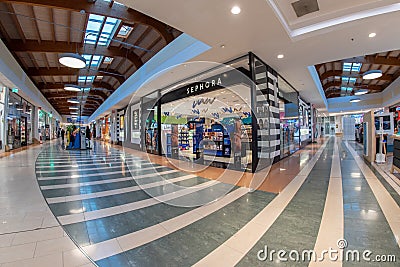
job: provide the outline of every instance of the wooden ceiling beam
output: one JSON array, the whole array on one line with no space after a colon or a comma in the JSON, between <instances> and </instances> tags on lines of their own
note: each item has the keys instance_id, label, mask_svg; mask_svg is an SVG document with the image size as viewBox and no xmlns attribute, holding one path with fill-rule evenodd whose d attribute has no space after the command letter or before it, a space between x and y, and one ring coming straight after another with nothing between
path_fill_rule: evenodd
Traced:
<instances>
[{"instance_id":1,"label":"wooden ceiling beam","mask_svg":"<svg viewBox=\"0 0 400 267\"><path fill-rule=\"evenodd\" d=\"M76 92L64 91L61 93L44 93L44 94L47 99L65 97L75 97L79 96L79 93ZM99 97L103 102L109 97L103 92L94 90L90 90L89 92L89 96Z\"/></svg>"},{"instance_id":2,"label":"wooden ceiling beam","mask_svg":"<svg viewBox=\"0 0 400 267\"><path fill-rule=\"evenodd\" d=\"M147 27L147 28L140 36L136 41L134 45L136 46L140 46L139 45L147 35L151 32L152 28L151 27Z\"/></svg>"},{"instance_id":3,"label":"wooden ceiling beam","mask_svg":"<svg viewBox=\"0 0 400 267\"><path fill-rule=\"evenodd\" d=\"M155 45L159 43L162 39L163 38L159 37L155 39L147 48L147 50L152 50ZM146 53L146 51L143 51L139 56L140 58L144 56Z\"/></svg>"},{"instance_id":4,"label":"wooden ceiling beam","mask_svg":"<svg viewBox=\"0 0 400 267\"><path fill-rule=\"evenodd\" d=\"M9 43L11 42L11 39L8 33L1 22L0 20L0 32L3 37L4 37L8 44Z\"/></svg>"},{"instance_id":5,"label":"wooden ceiling beam","mask_svg":"<svg viewBox=\"0 0 400 267\"><path fill-rule=\"evenodd\" d=\"M55 22L54 17L54 13L53 9L51 9L49 10L50 14L50 17L51 27L53 42L56 42L57 41L56 37Z\"/></svg>"},{"instance_id":6,"label":"wooden ceiling beam","mask_svg":"<svg viewBox=\"0 0 400 267\"><path fill-rule=\"evenodd\" d=\"M86 34L85 30L88 23L89 17L89 15L85 13L84 16L85 18L83 26L81 40L80 45L82 46L84 45L85 37L86 39Z\"/></svg>"},{"instance_id":7,"label":"wooden ceiling beam","mask_svg":"<svg viewBox=\"0 0 400 267\"><path fill-rule=\"evenodd\" d=\"M342 70L331 70L320 74L320 80L322 81L330 77L339 76L341 77L342 76L358 78L362 78L362 73L354 74L344 74ZM393 75L384 74L383 76L375 80L383 80L392 81L393 79Z\"/></svg>"},{"instance_id":8,"label":"wooden ceiling beam","mask_svg":"<svg viewBox=\"0 0 400 267\"><path fill-rule=\"evenodd\" d=\"M97 70L85 69L80 70L69 68L60 68L60 69L52 67L53 68L46 69L48 68L37 68L39 69L32 68L28 68L25 73L29 76L75 76L73 75L80 76L109 76L113 77L118 80L121 84L126 80L124 76L116 72L112 73L113 72L102 72L102 70L101 69Z\"/></svg>"},{"instance_id":9,"label":"wooden ceiling beam","mask_svg":"<svg viewBox=\"0 0 400 267\"><path fill-rule=\"evenodd\" d=\"M142 60L134 53L130 52L126 49L120 49L116 47L97 46L89 44L82 46L78 43L71 43L58 41L54 42L50 41L42 41L39 46L36 41L28 40L24 42L19 40L13 40L8 42L7 46L11 51L18 52L36 52L59 53L76 53L94 55L100 55L110 57L119 57L126 58L133 63L138 70L143 64Z\"/></svg>"},{"instance_id":10,"label":"wooden ceiling beam","mask_svg":"<svg viewBox=\"0 0 400 267\"><path fill-rule=\"evenodd\" d=\"M400 66L400 59L395 57L382 56L376 55L371 55L363 56L342 60L343 63L354 63L373 64L381 65L396 66Z\"/></svg>"},{"instance_id":11,"label":"wooden ceiling beam","mask_svg":"<svg viewBox=\"0 0 400 267\"><path fill-rule=\"evenodd\" d=\"M11 14L10 15L20 36L24 44L26 42L26 38L20 23L15 13L16 13L11 3L7 5L9 10Z\"/></svg>"},{"instance_id":12,"label":"wooden ceiling beam","mask_svg":"<svg viewBox=\"0 0 400 267\"><path fill-rule=\"evenodd\" d=\"M353 86L351 85L348 86L344 85L342 86L350 87L358 89L367 89L375 91L383 91L386 87L387 86L375 85L369 85L361 84L357 84ZM325 92L335 90L340 90L342 85L340 82L334 81L336 82L330 82L322 86Z\"/></svg>"},{"instance_id":13,"label":"wooden ceiling beam","mask_svg":"<svg viewBox=\"0 0 400 267\"><path fill-rule=\"evenodd\" d=\"M33 18L34 18L34 26L36 34L38 38L38 42L40 45L41 41L41 38L39 29L36 17L34 10L34 7L32 6L30 6L30 10Z\"/></svg>"},{"instance_id":14,"label":"wooden ceiling beam","mask_svg":"<svg viewBox=\"0 0 400 267\"><path fill-rule=\"evenodd\" d=\"M53 104L54 103L55 105L66 104L71 104L67 102L67 99L71 97L61 97L63 96L59 97L50 98L49 101L50 102ZM86 102L89 103L91 103L99 106L103 103L99 100L95 99L86 99ZM77 105L76 103L75 106Z\"/></svg>"},{"instance_id":15,"label":"wooden ceiling beam","mask_svg":"<svg viewBox=\"0 0 400 267\"><path fill-rule=\"evenodd\" d=\"M0 2L16 3L20 4L31 5L43 6L47 7L63 9L68 10L79 12L83 10L88 14L95 14L110 17L121 19L123 21L143 24L151 27L155 29L163 38L167 44L171 42L174 38L172 34L167 25L151 17L122 5L113 5L111 8L108 3L104 1L97 1L94 3L89 3L88 1L78 0L67 0L69 1L61 0L0 0Z\"/></svg>"},{"instance_id":16,"label":"wooden ceiling beam","mask_svg":"<svg viewBox=\"0 0 400 267\"><path fill-rule=\"evenodd\" d=\"M70 11L68 11L68 28L67 43L70 44L71 42L71 33L72 29L71 31L72 23L72 12Z\"/></svg>"},{"instance_id":17,"label":"wooden ceiling beam","mask_svg":"<svg viewBox=\"0 0 400 267\"><path fill-rule=\"evenodd\" d=\"M43 84L45 83L41 83L37 84L38 89L43 90L59 89L63 89L65 84L72 84L70 83L51 83ZM98 82L94 81L91 85L84 87L90 87L93 89L99 88L100 89L105 89L112 92L116 89L111 86L111 85L105 82ZM71 83L77 85L79 84L77 83Z\"/></svg>"}]
</instances>

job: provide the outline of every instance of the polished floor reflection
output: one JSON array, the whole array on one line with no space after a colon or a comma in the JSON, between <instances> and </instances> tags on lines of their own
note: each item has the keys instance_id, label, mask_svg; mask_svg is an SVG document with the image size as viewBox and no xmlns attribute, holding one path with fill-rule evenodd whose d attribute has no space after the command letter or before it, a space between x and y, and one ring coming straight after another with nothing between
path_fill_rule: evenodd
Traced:
<instances>
[{"instance_id":1,"label":"polished floor reflection","mask_svg":"<svg viewBox=\"0 0 400 267\"><path fill-rule=\"evenodd\" d=\"M237 180L233 178L235 171L210 168L196 172L186 172L176 168L177 164L160 157L97 142L92 151L65 151L57 144L46 145L33 159L33 153L25 158L31 162L26 168L32 168L37 183L50 211L56 216L54 227L61 223L62 231L45 228L39 231L56 231L54 245L71 239L74 243L68 244L69 253L85 255L97 266L282 266L397 266L400 259L399 239L400 233L400 206L399 184L390 182L377 166L366 163L360 156L362 149L356 143L350 143L331 137L309 146L272 167L267 177L256 191L247 189L253 178L246 172ZM322 250L336 249L343 255L357 251L371 251L370 260L340 258L333 260L326 257L320 260L288 258L290 251L314 250L320 257ZM2 225L0 239L5 245L0 246L0 256L16 250L22 237L18 237L14 243L15 233L8 233ZM32 258L28 266L47 266L42 263L56 255L24 255ZM18 258L9 256L0 262L0 266L24 266ZM288 254L282 258L265 253L266 247L271 251L285 250ZM84 262L74 265L63 262L48 266L88 266L93 263ZM33 234L27 229L30 235L40 240L40 233ZM387 262L378 262L376 256L384 257ZM18 166L10 166L11 172L18 172ZM74 244L80 248L74 250ZM2 206L7 205L3 199ZM8 186L3 182L3 188Z\"/></svg>"}]
</instances>

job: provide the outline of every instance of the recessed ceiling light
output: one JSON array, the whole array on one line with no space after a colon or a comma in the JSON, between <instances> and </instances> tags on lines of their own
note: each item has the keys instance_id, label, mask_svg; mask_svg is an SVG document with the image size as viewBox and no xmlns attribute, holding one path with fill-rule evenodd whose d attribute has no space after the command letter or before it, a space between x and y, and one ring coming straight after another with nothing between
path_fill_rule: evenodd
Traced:
<instances>
[{"instance_id":1,"label":"recessed ceiling light","mask_svg":"<svg viewBox=\"0 0 400 267\"><path fill-rule=\"evenodd\" d=\"M361 101L361 99L359 98L353 98L355 99L351 99L350 102L352 103L356 103Z\"/></svg>"},{"instance_id":2,"label":"recessed ceiling light","mask_svg":"<svg viewBox=\"0 0 400 267\"><path fill-rule=\"evenodd\" d=\"M363 79L376 79L382 76L383 74L381 70L371 70L364 72L362 75Z\"/></svg>"},{"instance_id":3,"label":"recessed ceiling light","mask_svg":"<svg viewBox=\"0 0 400 267\"><path fill-rule=\"evenodd\" d=\"M371 38L375 37L376 35L376 33L372 32L374 33L370 33L368 36Z\"/></svg>"},{"instance_id":4,"label":"recessed ceiling light","mask_svg":"<svg viewBox=\"0 0 400 267\"><path fill-rule=\"evenodd\" d=\"M241 8L238 6L233 6L231 9L231 13L235 15L237 15L241 13Z\"/></svg>"},{"instance_id":5,"label":"recessed ceiling light","mask_svg":"<svg viewBox=\"0 0 400 267\"><path fill-rule=\"evenodd\" d=\"M65 66L72 68L76 68L80 69L85 67L86 65L86 59L78 54L72 53L64 53L60 55L59 59L59 63Z\"/></svg>"},{"instance_id":6,"label":"recessed ceiling light","mask_svg":"<svg viewBox=\"0 0 400 267\"><path fill-rule=\"evenodd\" d=\"M276 57L279 59L285 58L284 57L284 55L282 54L280 54Z\"/></svg>"},{"instance_id":7,"label":"recessed ceiling light","mask_svg":"<svg viewBox=\"0 0 400 267\"><path fill-rule=\"evenodd\" d=\"M72 110L79 110L79 107L74 106L70 106L69 109Z\"/></svg>"},{"instance_id":8,"label":"recessed ceiling light","mask_svg":"<svg viewBox=\"0 0 400 267\"><path fill-rule=\"evenodd\" d=\"M64 86L64 90L69 91L76 92L80 92L81 90L81 88L79 86L71 84L67 84Z\"/></svg>"},{"instance_id":9,"label":"recessed ceiling light","mask_svg":"<svg viewBox=\"0 0 400 267\"><path fill-rule=\"evenodd\" d=\"M219 47L224 48L225 48L225 45L223 44Z\"/></svg>"},{"instance_id":10,"label":"recessed ceiling light","mask_svg":"<svg viewBox=\"0 0 400 267\"><path fill-rule=\"evenodd\" d=\"M70 103L75 104L79 104L80 103L79 100L75 99L68 99L67 102Z\"/></svg>"},{"instance_id":11,"label":"recessed ceiling light","mask_svg":"<svg viewBox=\"0 0 400 267\"><path fill-rule=\"evenodd\" d=\"M357 96L367 94L369 91L366 89L361 89L357 91L353 94Z\"/></svg>"}]
</instances>

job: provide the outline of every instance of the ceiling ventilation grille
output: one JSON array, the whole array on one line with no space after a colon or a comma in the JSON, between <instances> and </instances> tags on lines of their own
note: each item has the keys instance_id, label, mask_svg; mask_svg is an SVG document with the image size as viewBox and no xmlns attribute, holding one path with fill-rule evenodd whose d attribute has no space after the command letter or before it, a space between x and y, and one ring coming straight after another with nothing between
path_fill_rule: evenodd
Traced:
<instances>
[{"instance_id":1,"label":"ceiling ventilation grille","mask_svg":"<svg viewBox=\"0 0 400 267\"><path fill-rule=\"evenodd\" d=\"M318 11L319 11L319 8L317 0L298 0L300 1L293 2L292 5L293 8L298 18L308 14Z\"/></svg>"}]
</instances>

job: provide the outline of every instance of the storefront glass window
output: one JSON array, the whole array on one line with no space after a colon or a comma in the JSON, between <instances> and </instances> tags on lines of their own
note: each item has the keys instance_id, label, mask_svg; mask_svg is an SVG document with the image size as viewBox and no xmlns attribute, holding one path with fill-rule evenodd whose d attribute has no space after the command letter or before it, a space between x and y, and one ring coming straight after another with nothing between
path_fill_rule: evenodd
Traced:
<instances>
[{"instance_id":1,"label":"storefront glass window","mask_svg":"<svg viewBox=\"0 0 400 267\"><path fill-rule=\"evenodd\" d=\"M29 102L25 100L16 93L10 92L9 96L8 105L7 126L7 142L6 149L7 151L21 147L32 143L32 116L33 106Z\"/></svg>"},{"instance_id":2,"label":"storefront glass window","mask_svg":"<svg viewBox=\"0 0 400 267\"><path fill-rule=\"evenodd\" d=\"M246 103L245 99L250 97L250 90L248 86L241 85L234 88L222 89L194 96L163 104L161 107L161 135L162 153L168 157L177 158L198 163L210 164L217 167L227 167L245 169L251 170L251 113L250 108ZM238 165L234 165L235 158L239 160Z\"/></svg>"},{"instance_id":3,"label":"storefront glass window","mask_svg":"<svg viewBox=\"0 0 400 267\"><path fill-rule=\"evenodd\" d=\"M8 103L5 103L6 89L8 89L0 84L0 151L3 151L4 149L5 144L4 140L5 136L5 105Z\"/></svg>"},{"instance_id":4,"label":"storefront glass window","mask_svg":"<svg viewBox=\"0 0 400 267\"><path fill-rule=\"evenodd\" d=\"M280 140L281 158L287 157L292 154L300 148L300 129L299 114L298 93L283 79L279 76L278 82L279 86L279 96L280 130Z\"/></svg>"}]
</instances>

